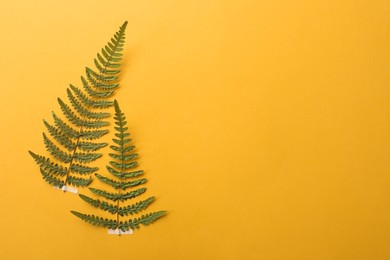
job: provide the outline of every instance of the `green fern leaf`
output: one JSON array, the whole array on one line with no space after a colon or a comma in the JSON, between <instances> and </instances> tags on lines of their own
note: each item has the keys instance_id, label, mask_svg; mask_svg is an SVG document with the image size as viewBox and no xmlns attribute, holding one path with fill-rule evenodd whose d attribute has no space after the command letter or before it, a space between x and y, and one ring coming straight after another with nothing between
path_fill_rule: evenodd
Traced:
<instances>
[{"instance_id":1,"label":"green fern leaf","mask_svg":"<svg viewBox=\"0 0 390 260\"><path fill-rule=\"evenodd\" d=\"M134 181L122 182L118 182L106 177L102 176L99 174L95 174L96 177L101 181L111 186L116 189L120 189L124 190L128 188L137 186L143 184L147 182L147 179L145 178L139 179Z\"/></svg>"},{"instance_id":2,"label":"green fern leaf","mask_svg":"<svg viewBox=\"0 0 390 260\"><path fill-rule=\"evenodd\" d=\"M58 102L60 105L61 109L68 120L72 123L78 127L93 128L100 128L104 126L107 126L109 123L105 121L98 121L100 120L92 121L83 119L79 117L71 110L69 106L64 103L60 98L58 98Z\"/></svg>"},{"instance_id":3,"label":"green fern leaf","mask_svg":"<svg viewBox=\"0 0 390 260\"><path fill-rule=\"evenodd\" d=\"M111 166L106 166L107 170L113 175L121 179L125 179L137 177L143 174L144 172L145 171L141 170L130 172L122 172L118 171L113 168L109 167Z\"/></svg>"},{"instance_id":4,"label":"green fern leaf","mask_svg":"<svg viewBox=\"0 0 390 260\"><path fill-rule=\"evenodd\" d=\"M120 163L113 161L108 162L113 166L119 169L123 169L126 170L134 168L138 166L138 163L136 162L126 163L122 162Z\"/></svg>"},{"instance_id":5,"label":"green fern leaf","mask_svg":"<svg viewBox=\"0 0 390 260\"><path fill-rule=\"evenodd\" d=\"M141 178L129 181L128 179L137 177L143 174L143 170L133 171L128 171L128 169L136 167L138 164L133 160L137 159L138 154L130 152L135 148L129 144L131 140L127 137L131 135L126 132L128 129L125 115L121 111L117 102L118 101L114 101L115 113L114 119L117 126L115 129L118 132L114 134L117 137L112 139L116 145L110 146L114 152L108 155L116 161L110 161L106 168L117 180L95 173L97 179L113 188L117 192L110 192L102 189L88 188L92 193L102 197L107 200L116 202L116 205L102 200L96 199L80 194L79 197L92 206L116 215L116 221L111 219L112 223L118 224L115 228L125 231L130 229L139 228L139 224L147 225L155 221L167 213L164 211L160 211L146 214L140 217L120 222L119 218L124 216L136 214L146 209L156 198L150 197L144 200L125 206L120 206L120 202L124 202L137 197L146 192L146 188L142 187L127 192L123 192L128 188L141 186L147 182L147 178ZM73 214L87 222L97 225L106 227L107 220L91 215L83 214L78 212L72 211Z\"/></svg>"},{"instance_id":6,"label":"green fern leaf","mask_svg":"<svg viewBox=\"0 0 390 260\"><path fill-rule=\"evenodd\" d=\"M70 167L71 172L81 174L91 174L97 171L98 169L98 167L90 167L88 166L75 163L73 163Z\"/></svg>"},{"instance_id":7,"label":"green fern leaf","mask_svg":"<svg viewBox=\"0 0 390 260\"><path fill-rule=\"evenodd\" d=\"M136 190L121 194L111 193L107 192L103 190L93 188L89 188L92 192L105 198L109 200L115 201L119 200L123 202L124 201L134 198L140 195L146 191L146 188L142 188L136 189Z\"/></svg>"},{"instance_id":8,"label":"green fern leaf","mask_svg":"<svg viewBox=\"0 0 390 260\"><path fill-rule=\"evenodd\" d=\"M144 200L128 206L119 208L118 213L120 216L131 215L139 213L141 211L146 209L151 203L155 201L155 198L153 197L149 197L148 199Z\"/></svg>"},{"instance_id":9,"label":"green fern leaf","mask_svg":"<svg viewBox=\"0 0 390 260\"><path fill-rule=\"evenodd\" d=\"M83 151L96 151L108 145L106 144L108 143L102 143L86 142L80 141L78 144L78 148Z\"/></svg>"},{"instance_id":10,"label":"green fern leaf","mask_svg":"<svg viewBox=\"0 0 390 260\"><path fill-rule=\"evenodd\" d=\"M110 116L110 112L98 111L110 107L115 103L107 99L112 96L119 85L117 81L122 53L125 40L125 33L127 22L125 22L104 47L100 54L94 60L97 69L87 68L85 73L85 77L81 76L83 88L78 88L71 84L67 90L68 104L62 99L58 97L58 102L61 110L66 120L62 119L53 112L52 114L54 121L53 125L44 120L44 123L50 136L50 139L44 132L43 140L47 150L55 160L44 157L30 152L31 155L40 168L43 178L49 183L61 186L68 184L76 186L86 186L91 182L92 178L79 178L71 175L76 174L87 175L97 171L97 167L91 167L86 165L100 158L102 154L96 152L107 145L106 143L92 142L85 140L95 140L100 138L109 131L102 128L108 125L108 122L101 120ZM88 82L85 78L92 79Z\"/></svg>"},{"instance_id":11,"label":"green fern leaf","mask_svg":"<svg viewBox=\"0 0 390 260\"><path fill-rule=\"evenodd\" d=\"M158 219L165 215L166 215L167 212L165 211L157 211L159 212L148 213L150 214L143 215L139 218L131 219L122 223L121 221L118 228L122 230L127 230L136 228L138 229L140 224L144 225L148 225L154 222Z\"/></svg>"},{"instance_id":12,"label":"green fern leaf","mask_svg":"<svg viewBox=\"0 0 390 260\"><path fill-rule=\"evenodd\" d=\"M78 187L79 186L83 186L81 187L87 186L92 182L92 178L91 177L87 179L83 178L76 177L72 176L69 176L68 179L68 183L74 186Z\"/></svg>"},{"instance_id":13,"label":"green fern leaf","mask_svg":"<svg viewBox=\"0 0 390 260\"><path fill-rule=\"evenodd\" d=\"M83 214L75 211L71 211L72 214L88 223L92 224L92 225L104 227L111 229L113 229L117 228L117 222L114 220L105 219L101 217L99 217L92 215Z\"/></svg>"},{"instance_id":14,"label":"green fern leaf","mask_svg":"<svg viewBox=\"0 0 390 260\"><path fill-rule=\"evenodd\" d=\"M118 154L120 155L111 153L110 152L109 156L117 160L124 161L134 160L134 159L138 157L138 154L134 154L126 155Z\"/></svg>"},{"instance_id":15,"label":"green fern leaf","mask_svg":"<svg viewBox=\"0 0 390 260\"><path fill-rule=\"evenodd\" d=\"M112 214L116 214L118 210L118 207L115 205L108 203L104 201L96 200L82 194L79 194L80 198L82 199L91 205L97 208L99 208Z\"/></svg>"},{"instance_id":16,"label":"green fern leaf","mask_svg":"<svg viewBox=\"0 0 390 260\"><path fill-rule=\"evenodd\" d=\"M94 161L102 156L102 154L98 153L74 153L73 156L73 160L77 162L85 163L89 163Z\"/></svg>"}]
</instances>

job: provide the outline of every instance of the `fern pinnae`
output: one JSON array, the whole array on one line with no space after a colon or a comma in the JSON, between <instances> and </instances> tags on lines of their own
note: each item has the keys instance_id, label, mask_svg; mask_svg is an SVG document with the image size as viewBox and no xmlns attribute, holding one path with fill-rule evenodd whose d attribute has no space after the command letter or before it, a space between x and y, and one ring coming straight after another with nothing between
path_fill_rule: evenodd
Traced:
<instances>
[{"instance_id":1,"label":"fern pinnae","mask_svg":"<svg viewBox=\"0 0 390 260\"><path fill-rule=\"evenodd\" d=\"M66 167L63 167L63 166L56 163L50 161L50 159L43 156L38 155L30 151L29 152L30 154L36 162L40 167L42 169L48 173L49 174L59 175L63 176L66 175L67 171L68 171Z\"/></svg>"},{"instance_id":2,"label":"fern pinnae","mask_svg":"<svg viewBox=\"0 0 390 260\"><path fill-rule=\"evenodd\" d=\"M43 120L46 127L50 135L60 144L65 147L68 151L72 151L75 148L76 144L65 134L60 130L51 125L44 120Z\"/></svg>"},{"instance_id":3,"label":"fern pinnae","mask_svg":"<svg viewBox=\"0 0 390 260\"><path fill-rule=\"evenodd\" d=\"M108 155L113 159L106 167L109 173L118 180L95 173L96 178L109 186L117 192L109 192L103 189L89 188L92 193L114 203L112 203L91 198L82 194L78 196L92 206L116 215L116 219L105 219L101 217L81 213L72 211L75 216L91 224L106 227L113 229L118 229L124 232L130 229L139 228L139 224L147 225L155 221L166 214L166 211L160 211L149 213L137 218L120 221L120 217L136 214L146 209L155 200L154 196L126 206L120 206L120 203L133 199L145 193L146 187L139 187L147 182L146 178L135 178L143 174L143 170L131 171L128 170L138 166L138 162L132 161L138 158L138 154L133 153L134 146L130 145L131 140L129 136L126 118L120 109L116 100L114 101L115 113L115 137L112 139L115 144L110 146L114 152ZM134 188L133 190L127 191L130 188Z\"/></svg>"},{"instance_id":4,"label":"fern pinnae","mask_svg":"<svg viewBox=\"0 0 390 260\"><path fill-rule=\"evenodd\" d=\"M111 186L116 189L120 189L124 190L128 188L137 186L143 184L147 182L147 179L145 178L140 179L132 181L126 181L128 182L122 181L119 182L103 176L99 174L95 174L96 177L101 181Z\"/></svg>"},{"instance_id":5,"label":"fern pinnae","mask_svg":"<svg viewBox=\"0 0 390 260\"><path fill-rule=\"evenodd\" d=\"M110 115L110 113L100 112L93 112L85 107L80 101L79 102L68 88L67 90L68 98L71 103L73 108L81 115L87 118L92 119L98 120L104 118L109 117Z\"/></svg>"},{"instance_id":6,"label":"fern pinnae","mask_svg":"<svg viewBox=\"0 0 390 260\"><path fill-rule=\"evenodd\" d=\"M84 104L91 108L104 109L109 107L113 105L113 101L105 100L95 100L88 98L86 94L85 94L78 88L72 85L70 85L70 88L78 99Z\"/></svg>"},{"instance_id":7,"label":"fern pinnae","mask_svg":"<svg viewBox=\"0 0 390 260\"><path fill-rule=\"evenodd\" d=\"M101 157L97 151L106 146L106 143L85 141L98 139L108 132L108 130L101 129L109 124L102 119L109 117L109 113L99 111L95 112L94 109L105 109L113 105L113 102L108 99L119 86L118 79L119 68L125 39L125 33L127 22L125 22L114 35L94 61L97 71L87 67L85 73L87 80L81 75L82 89L71 84L67 91L67 95L70 106L62 99L58 97L58 102L61 110L67 122L61 119L53 112L54 126L44 121L47 130L56 143L49 139L47 135L43 135L44 143L48 152L61 163L65 165L61 169L66 169L66 174L63 174L63 170L59 176L65 176L65 180L51 175L60 172L60 170L56 171L53 162L47 162L46 158L31 152L30 153L41 169L41 173L44 180L51 184L62 186L68 184L76 186L86 186L90 184L91 178L80 178L72 176L71 173L76 174L90 174L96 171L97 167L91 167L84 165L92 162Z\"/></svg>"},{"instance_id":8,"label":"fern pinnae","mask_svg":"<svg viewBox=\"0 0 390 260\"><path fill-rule=\"evenodd\" d=\"M70 166L70 170L72 173L76 173L82 175L86 175L91 174L97 171L98 169L98 167L92 167L75 163L74 163Z\"/></svg>"}]
</instances>

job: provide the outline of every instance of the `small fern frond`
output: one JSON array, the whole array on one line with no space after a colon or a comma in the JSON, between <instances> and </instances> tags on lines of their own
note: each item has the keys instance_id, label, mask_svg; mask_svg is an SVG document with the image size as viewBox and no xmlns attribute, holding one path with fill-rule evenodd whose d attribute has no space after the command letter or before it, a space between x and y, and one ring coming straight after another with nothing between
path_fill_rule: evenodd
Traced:
<instances>
[{"instance_id":1,"label":"small fern frond","mask_svg":"<svg viewBox=\"0 0 390 260\"><path fill-rule=\"evenodd\" d=\"M134 160L138 158L138 154L132 153L134 146L130 145L131 139L128 138L130 135L126 126L127 122L124 113L122 113L116 100L114 101L115 113L114 117L116 126L114 128L117 132L112 140L115 145L110 146L114 152L108 155L113 159L106 167L109 173L114 176L117 180L95 173L97 179L115 189L115 192L110 192L102 189L88 188L92 193L104 198L105 200L96 199L80 194L79 197L92 206L116 215L116 220L109 220L94 216L72 211L73 214L87 222L96 225L107 227L107 223L113 223L118 224L114 227L124 231L131 229L138 228L142 224L147 225L155 221L166 214L166 211L161 211L149 213L137 218L131 219L124 221L119 221L120 217L136 214L146 209L155 200L154 196L126 206L120 206L120 202L124 202L137 197L146 192L146 187L139 187L147 182L147 178L140 178L133 180L126 180L137 177L143 174L143 170L133 171L127 171L139 165ZM125 192L129 188L133 188L137 186L137 189ZM116 205L105 201L106 200L116 202Z\"/></svg>"}]
</instances>

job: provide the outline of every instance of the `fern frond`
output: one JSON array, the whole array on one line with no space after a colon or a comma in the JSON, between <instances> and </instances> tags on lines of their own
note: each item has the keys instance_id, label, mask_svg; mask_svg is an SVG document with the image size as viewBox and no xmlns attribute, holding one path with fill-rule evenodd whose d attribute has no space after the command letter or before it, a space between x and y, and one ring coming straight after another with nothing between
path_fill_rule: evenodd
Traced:
<instances>
[{"instance_id":1,"label":"fern frond","mask_svg":"<svg viewBox=\"0 0 390 260\"><path fill-rule=\"evenodd\" d=\"M120 189L124 190L128 188L137 186L143 184L147 182L147 180L148 179L144 178L138 180L125 182L118 182L106 177L102 176L99 174L95 174L96 177L101 181L111 186L116 189Z\"/></svg>"},{"instance_id":2,"label":"fern frond","mask_svg":"<svg viewBox=\"0 0 390 260\"><path fill-rule=\"evenodd\" d=\"M94 140L100 138L109 131L102 128L110 124L102 119L109 117L110 113L95 110L111 107L114 103L108 99L119 86L118 79L119 68L125 39L126 22L119 29L105 46L97 58L94 59L96 69L86 68L85 75L81 77L83 87L79 88L71 84L67 91L67 100L58 98L58 102L61 110L66 120L61 119L54 112L52 113L54 121L53 125L44 120L44 123L51 138L50 140L45 133L43 136L43 141L49 153L64 165L58 165L43 157L30 152L31 155L40 167L45 180L50 183L66 185L68 183L75 186L86 186L91 182L91 178L87 179L72 176L72 174L90 174L96 171L98 168L84 165L93 162L103 155L96 152L107 145L107 143L85 141L88 140ZM52 176L52 174L58 177L66 176L64 181L59 178Z\"/></svg>"},{"instance_id":3,"label":"fern frond","mask_svg":"<svg viewBox=\"0 0 390 260\"><path fill-rule=\"evenodd\" d=\"M72 211L73 214L85 221L97 225L107 227L107 223L112 223L116 224L115 228L125 231L130 229L137 228L142 224L147 225L155 221L165 215L167 211L159 211L143 215L140 217L124 221L119 221L120 217L136 214L145 209L155 200L154 196L130 205L120 207L120 203L136 197L146 192L146 188L142 187L127 192L123 192L130 187L137 187L147 182L147 178L142 178L129 181L125 179L136 177L144 173L142 170L129 172L128 169L136 167L138 164L133 160L137 158L138 154L130 152L135 148L129 144L131 140L127 138L130 134L126 132L128 129L125 115L122 113L116 100L114 101L115 113L114 117L116 126L115 129L117 132L112 140L116 145L109 146L115 151L108 155L116 161L110 161L106 169L114 176L120 180L117 180L95 173L97 179L115 189L116 193L109 192L102 189L88 188L92 193L102 197L107 200L116 202L116 204L107 202L103 200L96 199L80 194L80 198L92 206L116 215L116 220L109 220L94 216Z\"/></svg>"}]
</instances>

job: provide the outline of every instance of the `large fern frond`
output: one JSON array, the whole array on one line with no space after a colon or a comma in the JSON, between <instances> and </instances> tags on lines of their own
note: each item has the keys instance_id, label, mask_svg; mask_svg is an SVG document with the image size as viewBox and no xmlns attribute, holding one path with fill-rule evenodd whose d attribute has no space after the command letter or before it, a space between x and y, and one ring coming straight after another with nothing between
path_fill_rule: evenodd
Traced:
<instances>
[{"instance_id":1,"label":"large fern frond","mask_svg":"<svg viewBox=\"0 0 390 260\"><path fill-rule=\"evenodd\" d=\"M82 194L78 196L92 206L116 215L116 219L106 219L92 215L85 214L74 211L71 211L74 215L87 222L96 225L113 229L118 229L124 232L130 229L139 228L139 224L147 225L155 221L167 213L165 211L161 211L149 213L137 218L120 221L120 217L136 214L146 209L156 198L151 197L129 205L120 206L120 202L124 202L128 200L133 199L146 192L146 187L139 187L147 182L147 178L136 178L143 174L143 170L131 171L128 170L138 166L138 162L134 161L139 155L133 152L135 146L130 145L131 140L129 136L126 118L120 109L116 100L114 101L115 113L115 136L112 140L114 144L110 146L114 153L108 153L112 160L107 167L108 171L113 178L95 173L96 178L112 188L114 192L93 188L88 188L92 193L106 200L95 199ZM138 188L127 191L125 190L136 187Z\"/></svg>"},{"instance_id":2,"label":"large fern frond","mask_svg":"<svg viewBox=\"0 0 390 260\"><path fill-rule=\"evenodd\" d=\"M71 84L67 91L67 101L58 97L58 102L63 115L63 120L53 112L54 125L43 120L49 135L43 134L43 139L47 150L53 158L49 158L29 151L31 155L40 167L42 176L48 183L60 186L60 189L63 185L86 186L92 181L91 176L87 179L73 176L73 174L89 175L97 170L97 168L86 165L101 157L102 154L98 152L101 148L105 147L108 143L94 142L91 141L99 139L108 132L104 127L108 125L108 121L103 120L111 115L109 113L101 110L111 107L114 103L109 99L118 87L119 70L123 48L125 40L125 33L127 22L125 22L103 48L94 60L96 69L88 68L85 69L85 76L81 77L82 89Z\"/></svg>"}]
</instances>

